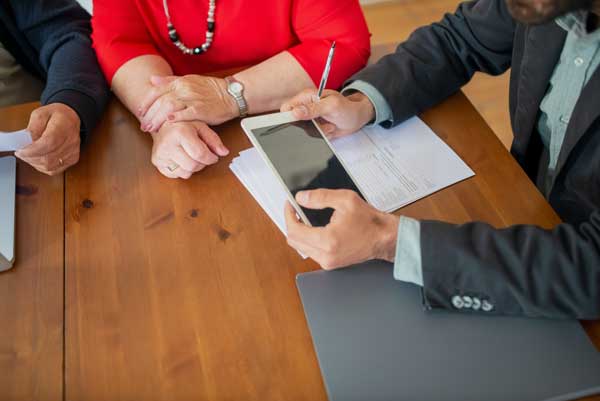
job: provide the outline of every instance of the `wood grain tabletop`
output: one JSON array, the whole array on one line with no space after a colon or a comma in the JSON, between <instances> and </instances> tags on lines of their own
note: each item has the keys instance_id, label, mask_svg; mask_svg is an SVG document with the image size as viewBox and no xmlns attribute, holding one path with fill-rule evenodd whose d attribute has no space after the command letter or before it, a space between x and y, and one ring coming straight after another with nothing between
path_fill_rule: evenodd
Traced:
<instances>
[{"instance_id":1,"label":"wood grain tabletop","mask_svg":"<svg viewBox=\"0 0 600 401\"><path fill-rule=\"evenodd\" d=\"M49 177L42 175L27 165L19 162L17 168L16 209L16 247L14 268L0 274L0 400L21 401L40 400L60 400L62 396L63 379L64 245L64 176ZM24 128L27 124L31 112L38 104L28 104L22 106L0 109L0 131L12 131Z\"/></svg>"},{"instance_id":2,"label":"wood grain tabletop","mask_svg":"<svg viewBox=\"0 0 600 401\"><path fill-rule=\"evenodd\" d=\"M163 178L150 163L152 139L140 130L135 118L115 99L83 153L79 164L60 177L46 177L19 163L17 209L18 250L16 268L0 277L0 393L14 400L326 400L323 384L295 283L296 274L319 268L314 262L301 258L227 167L232 158L250 145L236 120L216 128L231 152L229 156L186 181ZM552 228L560 220L465 97L459 92L421 117L476 172L476 176L401 209L398 213L421 219L439 219L457 223L480 219L498 227L524 222ZM34 104L0 110L0 129L22 129ZM600 323L584 323L589 336L600 350Z\"/></svg>"}]
</instances>

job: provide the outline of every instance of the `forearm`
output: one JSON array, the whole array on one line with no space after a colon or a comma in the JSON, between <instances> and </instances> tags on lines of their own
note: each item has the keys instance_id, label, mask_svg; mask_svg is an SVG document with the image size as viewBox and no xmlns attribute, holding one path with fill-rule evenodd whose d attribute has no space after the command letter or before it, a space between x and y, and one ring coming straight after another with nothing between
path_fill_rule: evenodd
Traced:
<instances>
[{"instance_id":1,"label":"forearm","mask_svg":"<svg viewBox=\"0 0 600 401\"><path fill-rule=\"evenodd\" d=\"M278 110L283 102L305 89L315 87L310 77L293 56L285 51L274 56L259 64L234 75L235 78L244 84L245 89L244 94L249 106L249 112L253 114L274 110Z\"/></svg>"},{"instance_id":2,"label":"forearm","mask_svg":"<svg viewBox=\"0 0 600 401\"><path fill-rule=\"evenodd\" d=\"M164 58L154 55L144 55L132 59L119 68L115 74L112 83L112 89L115 94L130 111L139 118L139 110L141 103L145 96L153 87L150 80L150 76L168 76L174 74L171 68Z\"/></svg>"}]
</instances>

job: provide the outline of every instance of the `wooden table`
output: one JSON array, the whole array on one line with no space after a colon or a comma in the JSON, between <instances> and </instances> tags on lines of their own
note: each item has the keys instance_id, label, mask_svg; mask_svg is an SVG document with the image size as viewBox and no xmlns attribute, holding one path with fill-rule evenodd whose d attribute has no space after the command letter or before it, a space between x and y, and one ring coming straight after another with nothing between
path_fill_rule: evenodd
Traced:
<instances>
[{"instance_id":1,"label":"wooden table","mask_svg":"<svg viewBox=\"0 0 600 401\"><path fill-rule=\"evenodd\" d=\"M12 272L0 275L0 328L8 327L0 339L0 395L6 387L11 399L56 400L62 391L65 400L326 400L321 376L295 284L296 274L319 268L314 262L302 260L227 167L233 156L250 145L235 121L217 128L232 153L228 158L185 181L164 179L150 163L151 139L139 131L137 121L115 100L77 166L66 173L64 208L64 271L62 263L62 180L36 174L20 164L18 184L39 188L36 194L18 196L19 261ZM402 213L417 218L434 218L458 223L480 219L499 227L521 222L552 227L559 219L464 96L459 93L421 117L476 171L476 176L402 209ZM0 111L1 129L21 128L32 105ZM591 338L600 349L600 323L585 324ZM64 272L64 332L62 317Z\"/></svg>"},{"instance_id":2,"label":"wooden table","mask_svg":"<svg viewBox=\"0 0 600 401\"><path fill-rule=\"evenodd\" d=\"M0 274L0 400L60 400L62 396L63 378L64 269L64 176L48 177L38 173L32 168L19 162L17 174L16 217L16 267ZM22 129L27 123L31 111L36 104L0 109L0 130L6 131Z\"/></svg>"}]
</instances>

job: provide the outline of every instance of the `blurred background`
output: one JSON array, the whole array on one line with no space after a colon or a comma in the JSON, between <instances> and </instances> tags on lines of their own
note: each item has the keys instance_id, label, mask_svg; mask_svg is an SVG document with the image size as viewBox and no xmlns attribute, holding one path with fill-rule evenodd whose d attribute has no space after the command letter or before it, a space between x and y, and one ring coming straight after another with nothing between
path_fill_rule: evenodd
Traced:
<instances>
[{"instance_id":1,"label":"blurred background","mask_svg":"<svg viewBox=\"0 0 600 401\"><path fill-rule=\"evenodd\" d=\"M460 1L456 0L360 0L372 35L371 42L373 46L384 45L392 43L398 43L406 39L417 27L440 20L445 12L454 12ZM512 141L512 131L510 126L508 108L508 80L509 72L500 77L490 77L479 73L463 90L505 146L509 148ZM88 11L92 11L92 0L78 0Z\"/></svg>"}]
</instances>

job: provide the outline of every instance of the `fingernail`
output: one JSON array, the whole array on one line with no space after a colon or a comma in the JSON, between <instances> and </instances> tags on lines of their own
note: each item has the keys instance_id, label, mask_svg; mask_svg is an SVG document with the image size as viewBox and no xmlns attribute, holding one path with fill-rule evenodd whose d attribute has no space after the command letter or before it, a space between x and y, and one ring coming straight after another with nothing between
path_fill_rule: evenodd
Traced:
<instances>
[{"instance_id":1,"label":"fingernail","mask_svg":"<svg viewBox=\"0 0 600 401\"><path fill-rule=\"evenodd\" d=\"M229 150L224 146L223 145L219 145L217 149L218 151L221 156L225 156L229 154Z\"/></svg>"},{"instance_id":2,"label":"fingernail","mask_svg":"<svg viewBox=\"0 0 600 401\"><path fill-rule=\"evenodd\" d=\"M301 191L297 193L295 197L297 202L301 204L303 204L307 202L309 197L309 195L307 191Z\"/></svg>"}]
</instances>

